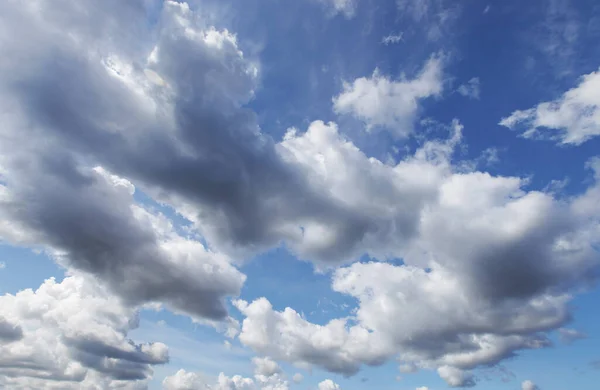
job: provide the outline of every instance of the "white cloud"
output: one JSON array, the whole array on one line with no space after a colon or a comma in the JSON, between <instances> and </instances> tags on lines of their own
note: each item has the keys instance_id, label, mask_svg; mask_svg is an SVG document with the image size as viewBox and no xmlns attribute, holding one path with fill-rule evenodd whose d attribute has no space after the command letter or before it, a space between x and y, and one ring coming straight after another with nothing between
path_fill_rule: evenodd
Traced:
<instances>
[{"instance_id":1,"label":"white cloud","mask_svg":"<svg viewBox=\"0 0 600 390\"><path fill-rule=\"evenodd\" d=\"M0 296L0 311L4 317L0 322L0 338L4 341L0 346L0 383L9 388L48 388L75 389L97 386L101 388L111 388L118 385L128 388L143 387L151 377L153 365L166 363L168 359L168 347L161 343L136 344L127 338L128 332L137 326L137 314L135 310L124 305L117 297L113 296L93 279L77 275L67 276L60 284L53 279L46 280L36 291L24 290L16 294Z\"/></svg>"},{"instance_id":2,"label":"white cloud","mask_svg":"<svg viewBox=\"0 0 600 390\"><path fill-rule=\"evenodd\" d=\"M420 108L419 102L426 98L439 95L443 91L442 68L442 61L440 57L431 57L417 77L411 80L402 75L399 80L393 80L383 75L377 70L368 78L362 77L355 80L351 83L345 83L341 94L333 99L334 109L338 114L350 114L365 122L369 131L380 126L388 128L396 137L403 138L411 134Z\"/></svg>"},{"instance_id":3,"label":"white cloud","mask_svg":"<svg viewBox=\"0 0 600 390\"><path fill-rule=\"evenodd\" d=\"M522 390L539 390L538 386L535 385L535 383L529 380L524 380L526 381L522 382Z\"/></svg>"},{"instance_id":4,"label":"white cloud","mask_svg":"<svg viewBox=\"0 0 600 390\"><path fill-rule=\"evenodd\" d=\"M289 390L288 382L283 379L279 373L274 373L270 375L255 374L254 379L236 375L232 377L228 377L224 373L220 373L216 381L198 373L190 372L181 369L171 376L164 378L162 385L164 390L193 390L200 389L223 390Z\"/></svg>"},{"instance_id":5,"label":"white cloud","mask_svg":"<svg viewBox=\"0 0 600 390\"><path fill-rule=\"evenodd\" d=\"M397 164L386 164L368 156L341 135L334 123L313 122L303 135L291 130L279 144L260 132L256 115L247 108L258 84L258 66L244 56L233 33L209 27L187 4L166 1L156 24L147 22L142 0L99 2L93 12L75 0L39 0L34 6L11 0L0 3L0 48L5 55L0 71L12 77L0 79L0 103L3 107L0 150L0 236L11 243L48 249L60 264L98 279L97 288L116 294L128 316L131 305L159 303L202 322L223 320L223 328L231 338L238 332L235 320L228 320L224 298L238 295L246 277L231 264L231 256L241 260L282 244L303 259L312 261L323 268L351 263L365 253L375 259L403 258L406 266L372 262L354 264L333 272L333 289L358 301L358 308L349 316L317 326L292 309L274 310L267 299L235 303L244 316L239 340L265 357L353 375L364 365L378 365L395 356L403 364L438 371L450 384L470 383L470 369L498 362L522 349L548 346L544 333L565 326L572 287L584 282L598 262L597 252L600 187L595 183L583 194L563 201L546 192L526 190L527 180L458 169L451 164L454 150L461 142L462 126L456 121L449 127L450 139L427 142ZM434 56L415 80L391 80L378 74L354 81L335 101L336 106L374 126L389 126L397 136L408 136L418 115L420 99L442 93L441 60ZM123 344L129 328L109 318L107 328L97 329L94 320L85 319L99 335L109 334L111 360L117 348L120 360L147 359L140 367L144 378L165 348ZM136 187L190 221L185 236L177 232L168 219L135 203ZM250 378L220 376L219 386L287 387L279 372ZM19 344L34 326L8 316L0 321L0 337ZM82 375L81 367L39 353L35 356L61 375ZM85 338L53 338L49 350L92 346L83 326ZM202 375L180 373L183 383L204 381ZM97 364L88 379L114 368ZM79 366L96 362L78 355ZM598 172L600 165L594 159L589 165ZM391 323L390 317L411 319ZM29 39L14 41L15 34Z\"/></svg>"},{"instance_id":6,"label":"white cloud","mask_svg":"<svg viewBox=\"0 0 600 390\"><path fill-rule=\"evenodd\" d=\"M394 34L390 34L382 38L382 43L385 45L396 44L402 41L403 37L403 33L401 31L400 33Z\"/></svg>"},{"instance_id":7,"label":"white cloud","mask_svg":"<svg viewBox=\"0 0 600 390\"><path fill-rule=\"evenodd\" d=\"M453 367L447 366L443 366L438 368L438 373L442 379L443 379L447 382L449 386L454 387L474 387L475 383L473 375L460 369Z\"/></svg>"},{"instance_id":8,"label":"white cloud","mask_svg":"<svg viewBox=\"0 0 600 390\"><path fill-rule=\"evenodd\" d=\"M162 384L164 390L190 390L203 389L226 390L257 390L257 389L253 380L249 378L245 378L241 376L237 375L233 377L228 377L222 373L217 378L216 383L212 383L209 378L197 373L184 371L186 370L181 369L171 376L166 377L163 381Z\"/></svg>"},{"instance_id":9,"label":"white cloud","mask_svg":"<svg viewBox=\"0 0 600 390\"><path fill-rule=\"evenodd\" d=\"M335 319L323 325L312 324L291 308L276 312L265 298L251 302L235 301L244 317L239 341L261 354L298 364L318 366L337 373L354 374L364 365L376 365L395 356L405 364L427 369L439 369L439 374L452 386L473 385L473 377L468 371L482 365L493 365L523 349L536 349L551 345L543 332L561 327L569 318L570 286L578 285L598 263L598 256L592 246L597 242L599 185L594 183L587 192L566 203L556 199L549 193L523 190L528 181L515 177L494 176L480 172L453 173L448 164L453 148L460 140L460 125L455 123L453 136L448 141L428 143L413 156L393 167L366 158L350 143L340 138L334 126L315 123L301 137L290 133L282 144L297 162L305 166L314 188L327 188L330 195L338 198L350 208L362 206L374 217L379 206L391 217L395 211L378 179L385 177L388 183L402 183L389 191L408 191L404 195L392 196L410 202L418 185L409 184L411 176L417 178L421 192L411 209L419 209L418 232L397 242L363 243L363 248L376 248L403 258L405 267L375 262L354 264L334 271L333 290L357 298L359 305L351 323L348 318ZM324 238L322 230L314 239L317 246ZM408 318L412 320L390 323L389 318ZM342 175L335 170L334 161L344 167ZM403 213L394 224L409 220ZM360 186L361 180L374 180ZM441 324L436 318L446 318Z\"/></svg>"},{"instance_id":10,"label":"white cloud","mask_svg":"<svg viewBox=\"0 0 600 390\"><path fill-rule=\"evenodd\" d=\"M255 367L255 374L259 375L270 376L277 374L281 374L281 369L277 363L268 357L260 358L262 357L256 357L251 360Z\"/></svg>"},{"instance_id":11,"label":"white cloud","mask_svg":"<svg viewBox=\"0 0 600 390\"><path fill-rule=\"evenodd\" d=\"M523 130L522 137L549 139L556 141L562 144L570 144L579 145L600 134L600 70L583 76L578 86L569 90L556 100L540 103L536 107L525 110L514 111L511 115L502 119L500 125L513 129Z\"/></svg>"},{"instance_id":12,"label":"white cloud","mask_svg":"<svg viewBox=\"0 0 600 390\"><path fill-rule=\"evenodd\" d=\"M420 387L416 388L416 390L429 390L429 388L425 386Z\"/></svg>"},{"instance_id":13,"label":"white cloud","mask_svg":"<svg viewBox=\"0 0 600 390\"><path fill-rule=\"evenodd\" d=\"M301 383L302 382L304 378L302 374L298 373L296 373L292 378L293 382L297 384Z\"/></svg>"},{"instance_id":14,"label":"white cloud","mask_svg":"<svg viewBox=\"0 0 600 390\"><path fill-rule=\"evenodd\" d=\"M326 379L318 384L318 390L341 390L341 388L338 384L334 382L330 379Z\"/></svg>"},{"instance_id":15,"label":"white cloud","mask_svg":"<svg viewBox=\"0 0 600 390\"><path fill-rule=\"evenodd\" d=\"M355 14L356 6L358 0L318 0L322 3L331 8L334 13L339 13L343 14L347 18L352 18Z\"/></svg>"},{"instance_id":16,"label":"white cloud","mask_svg":"<svg viewBox=\"0 0 600 390\"><path fill-rule=\"evenodd\" d=\"M0 262L0 270L2 270L6 268L6 263L1 261Z\"/></svg>"},{"instance_id":17,"label":"white cloud","mask_svg":"<svg viewBox=\"0 0 600 390\"><path fill-rule=\"evenodd\" d=\"M458 87L457 92L463 96L473 99L480 99L480 82L479 78L475 77L475 78L470 79L467 83L463 84Z\"/></svg>"}]
</instances>

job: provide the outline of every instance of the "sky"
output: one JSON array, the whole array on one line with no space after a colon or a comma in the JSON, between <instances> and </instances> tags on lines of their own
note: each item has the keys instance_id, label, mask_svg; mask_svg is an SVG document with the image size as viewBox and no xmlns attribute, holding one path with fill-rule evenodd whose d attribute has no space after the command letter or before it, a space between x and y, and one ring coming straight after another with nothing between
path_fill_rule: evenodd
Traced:
<instances>
[{"instance_id":1,"label":"sky","mask_svg":"<svg viewBox=\"0 0 600 390\"><path fill-rule=\"evenodd\" d=\"M594 0L193 0L4 0L0 4L0 388L13 389L297 390L437 390L454 388L533 390L594 389L600 379L600 286L600 5Z\"/></svg>"}]
</instances>

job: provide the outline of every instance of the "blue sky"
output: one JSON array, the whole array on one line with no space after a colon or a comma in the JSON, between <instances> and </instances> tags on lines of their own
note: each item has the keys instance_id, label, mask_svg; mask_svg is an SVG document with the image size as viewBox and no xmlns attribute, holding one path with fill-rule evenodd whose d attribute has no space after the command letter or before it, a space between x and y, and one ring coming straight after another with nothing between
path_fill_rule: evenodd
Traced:
<instances>
[{"instance_id":1,"label":"blue sky","mask_svg":"<svg viewBox=\"0 0 600 390\"><path fill-rule=\"evenodd\" d=\"M475 1L425 0L229 0L37 1L29 3L7 0L0 9L0 117L0 388L84 388L256 390L314 389L318 390L479 388L532 390L593 389L600 379L599 287L600 255L600 29L600 6L594 0Z\"/></svg>"}]
</instances>

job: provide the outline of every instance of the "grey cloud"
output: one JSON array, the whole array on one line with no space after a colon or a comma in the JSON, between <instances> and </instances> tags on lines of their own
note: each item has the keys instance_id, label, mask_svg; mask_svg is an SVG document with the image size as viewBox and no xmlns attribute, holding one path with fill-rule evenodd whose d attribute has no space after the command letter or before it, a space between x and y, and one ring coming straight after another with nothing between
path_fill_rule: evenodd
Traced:
<instances>
[{"instance_id":1,"label":"grey cloud","mask_svg":"<svg viewBox=\"0 0 600 390\"><path fill-rule=\"evenodd\" d=\"M4 318L0 317L0 341L6 343L19 340L23 337L23 333L22 328L18 324L14 324L8 321Z\"/></svg>"}]
</instances>

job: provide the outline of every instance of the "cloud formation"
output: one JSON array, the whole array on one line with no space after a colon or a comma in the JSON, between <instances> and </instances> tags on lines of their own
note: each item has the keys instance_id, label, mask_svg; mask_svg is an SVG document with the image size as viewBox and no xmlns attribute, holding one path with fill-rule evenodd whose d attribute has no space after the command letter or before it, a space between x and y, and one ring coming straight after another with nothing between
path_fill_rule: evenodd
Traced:
<instances>
[{"instance_id":1,"label":"cloud formation","mask_svg":"<svg viewBox=\"0 0 600 390\"><path fill-rule=\"evenodd\" d=\"M502 119L499 124L514 130L522 130L522 136L526 138L541 139L549 139L561 144L579 145L595 137L600 135L600 70L581 77L579 85L571 89L555 100L540 103L536 107L525 110L516 110L509 116Z\"/></svg>"},{"instance_id":2,"label":"cloud formation","mask_svg":"<svg viewBox=\"0 0 600 390\"><path fill-rule=\"evenodd\" d=\"M0 239L13 244L44 249L74 274L58 285L50 280L39 290L1 298L8 307L0 319L0 334L6 359L0 370L8 387L43 387L50 377L67 386L101 380L105 388L126 381L144 383L154 365L167 361L166 345L130 343L126 338L136 306L155 302L204 322L227 319L226 298L239 295L246 277L232 264L281 245L323 269L332 269L332 289L354 299L358 306L350 317L333 319L324 325L313 324L292 308L276 311L267 298L234 302L244 317L239 339L260 354L254 378L218 376L217 383L223 388L287 389L276 359L352 376L364 365L378 365L396 357L403 367L434 370L452 386L472 386L475 380L471 370L482 365L492 365L521 351L550 345L545 333L567 323L572 289L590 281L597 271L600 206L600 160L589 161L596 180L583 194L563 200L548 192L527 189L527 179L494 175L454 166L454 150L462 144L462 124L452 121L447 139L427 141L397 163L389 164L368 156L345 137L336 124L313 121L305 132L291 128L280 142L262 133L255 113L247 107L260 83L260 67L242 52L235 33L212 27L185 3L165 1L152 24L147 1L10 0L0 3L0 71L11 76L0 78L0 119ZM415 78L393 80L378 73L349 82L334 100L335 111L363 120L369 129L385 127L400 139L411 134L422 100L443 92L442 60L434 55ZM592 73L560 100L514 115L502 121L509 126L543 117L538 126L564 128L564 139L575 144L594 135L598 73ZM58 307L45 316L37 312L23 317L18 299L35 300L64 290L68 292L43 307ZM181 371L164 380L166 389L214 385L200 374ZM167 217L135 199L147 195L190 224L178 230ZM111 301L108 314L93 304L77 313L68 311L85 306L78 299ZM93 287L80 285L79 278L91 278ZM403 266L382 262L402 258ZM371 261L352 263L367 254ZM63 309L61 299L76 304ZM29 38L15 42L14 34ZM323 386L340 387L329 380ZM333 2L337 8L351 3ZM40 324L40 335L31 332Z\"/></svg>"},{"instance_id":3,"label":"cloud formation","mask_svg":"<svg viewBox=\"0 0 600 390\"><path fill-rule=\"evenodd\" d=\"M402 183L394 190L407 191L401 198L409 202L411 191L421 190L410 210L419 209L418 220L401 213L394 226L398 229L399 221L414 221L414 229L400 241L382 241L374 247L403 258L405 266L378 262L356 263L333 272L332 288L336 291L354 297L359 305L353 317L334 319L324 325L312 324L290 307L277 312L265 297L250 303L238 300L235 304L245 317L239 338L241 342L262 354L299 364L315 365L333 372L352 376L364 365L377 365L393 357L418 368L435 369L452 386L473 386L475 382L470 370L482 365L493 365L523 349L535 349L550 346L545 332L559 328L569 321L570 288L589 282L598 268L598 254L594 248L599 226L598 200L599 186L596 181L585 193L566 202L556 199L549 193L525 190L526 181L516 177L503 177L475 171L458 173L453 171L449 162L453 148L460 140L460 125L455 122L450 140L429 143L395 167L364 158L358 150L337 135L334 127L315 122L304 135L286 138L299 143L295 150L310 151L307 141L315 137L317 127L326 143L317 161L305 160L308 166L323 166L323 172L336 172L327 166L329 161L344 162L344 175L326 175L318 183L323 188L329 188L349 205L370 197L369 207L388 207L385 215L394 216L394 201L386 203L385 192L369 193L371 189L380 188L378 178L388 183ZM369 184L357 185L364 178L375 181ZM598 167L595 159L588 164L593 170ZM411 318L393 322L389 318ZM420 178L411 185L410 177ZM368 214L378 215L375 208ZM360 174L368 168L371 174Z\"/></svg>"},{"instance_id":4,"label":"cloud formation","mask_svg":"<svg viewBox=\"0 0 600 390\"><path fill-rule=\"evenodd\" d=\"M337 114L349 114L364 122L367 126L367 130L372 130L378 127L385 127L395 136L399 138L405 138L411 134L420 108L419 102L426 98L439 95L443 89L442 69L443 65L441 57L433 57L429 59L420 72L414 79L408 79L403 75L397 80L393 80L383 75L376 69L371 77L361 77L350 83L346 82L341 93L333 99L334 109Z\"/></svg>"},{"instance_id":5,"label":"cloud formation","mask_svg":"<svg viewBox=\"0 0 600 390\"><path fill-rule=\"evenodd\" d=\"M167 346L161 343L147 343L137 344L127 338L127 333L138 326L137 311L122 304L119 298L112 295L91 278L79 275L67 276L61 283L49 278L36 290L24 290L14 295L0 295L0 311L5 318L0 323L0 384L12 389L39 388L75 389L86 388L112 388L119 386L130 388L143 388L152 375L152 366L168 362L169 358Z\"/></svg>"}]
</instances>

